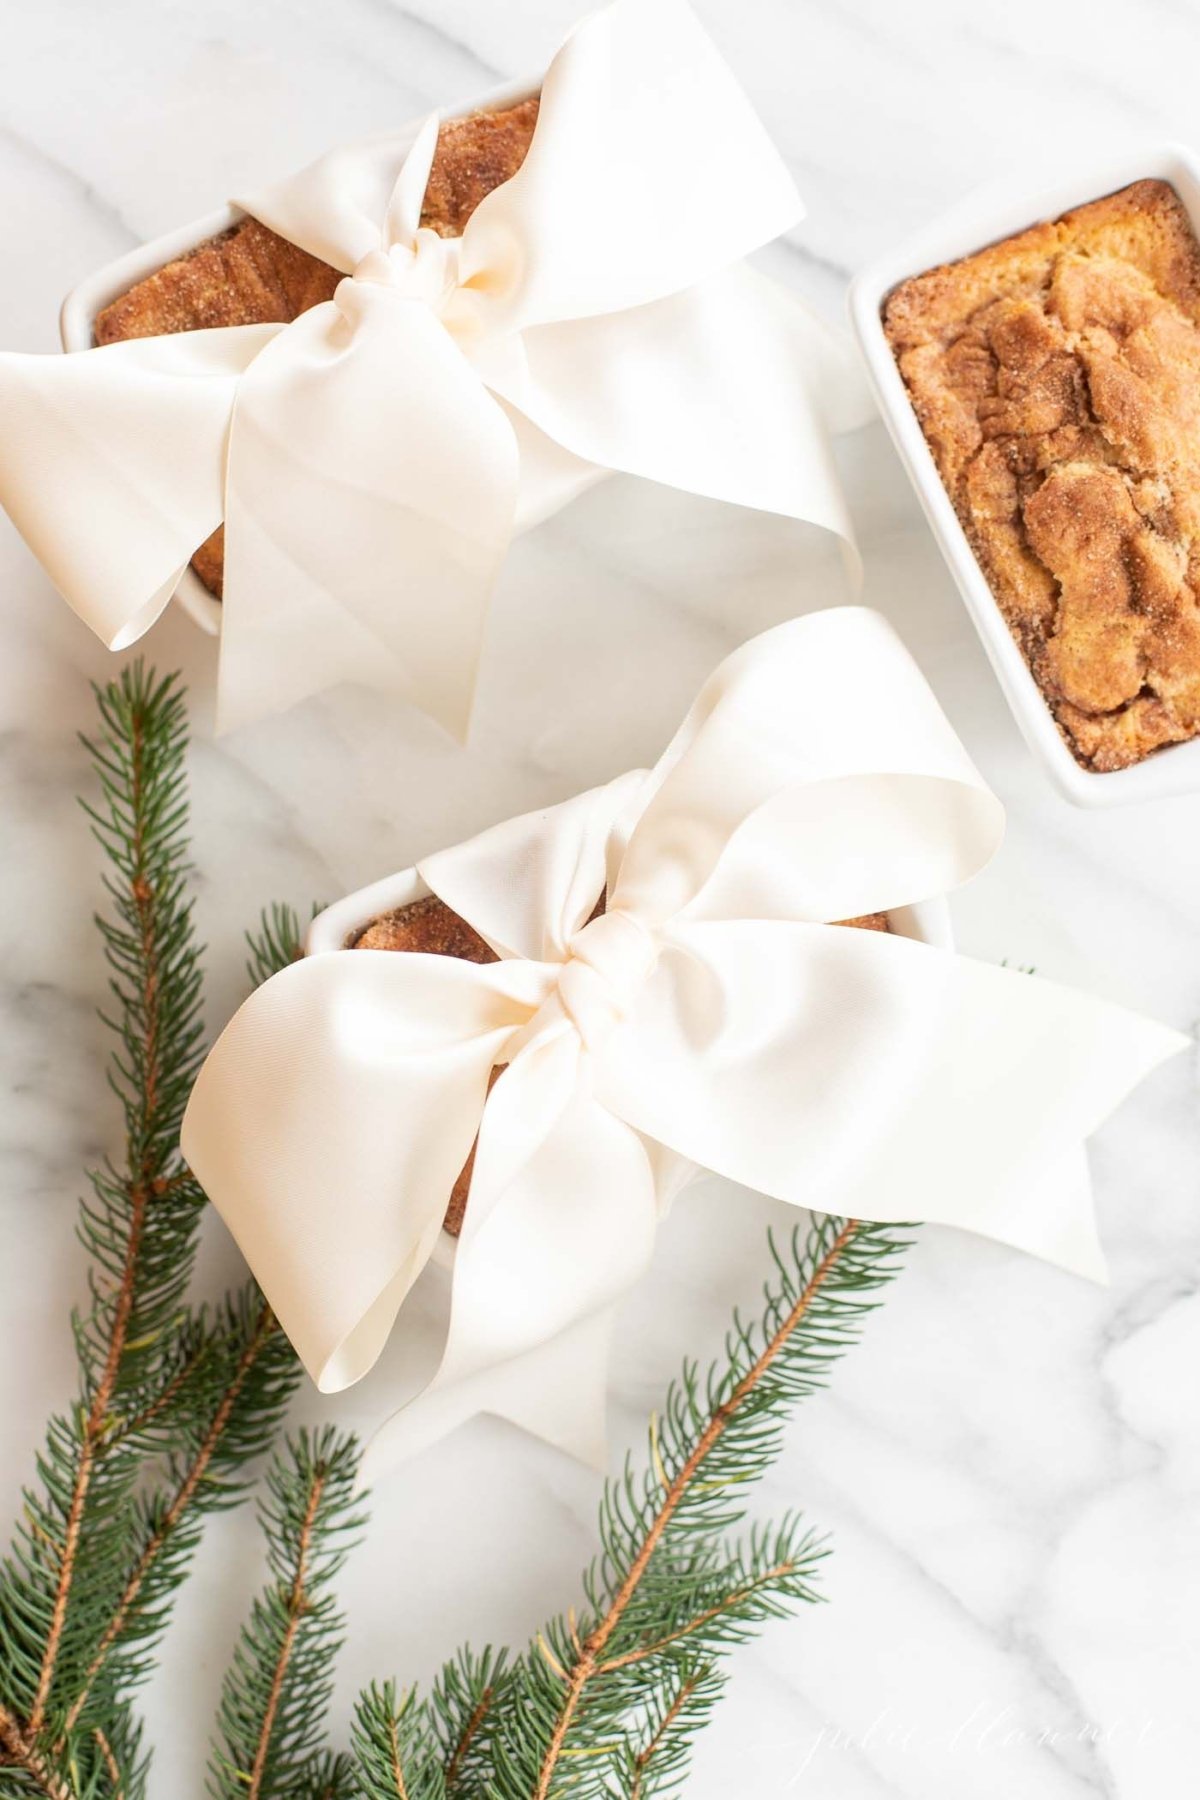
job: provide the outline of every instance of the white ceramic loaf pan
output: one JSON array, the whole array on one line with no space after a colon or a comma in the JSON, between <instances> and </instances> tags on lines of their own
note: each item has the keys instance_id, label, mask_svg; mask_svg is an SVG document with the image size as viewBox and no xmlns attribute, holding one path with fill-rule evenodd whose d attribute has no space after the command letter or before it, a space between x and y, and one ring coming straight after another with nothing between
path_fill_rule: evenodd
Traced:
<instances>
[{"instance_id":1,"label":"white ceramic loaf pan","mask_svg":"<svg viewBox=\"0 0 1200 1800\"><path fill-rule=\"evenodd\" d=\"M1060 790L1074 804L1096 807L1200 791L1200 738L1163 749L1127 770L1099 774L1081 767L1068 748L1002 614L960 524L917 419L882 325L882 307L889 293L903 279L967 255L1034 224L1145 178L1165 179L1175 188L1200 236L1200 162L1191 150L1159 145L1101 157L1049 181L1021 180L989 186L869 265L855 278L850 291L850 315L880 410L1025 739Z\"/></svg>"},{"instance_id":2,"label":"white ceramic loaf pan","mask_svg":"<svg viewBox=\"0 0 1200 1800\"><path fill-rule=\"evenodd\" d=\"M95 319L106 307L146 277L235 224L243 213L227 204L219 210L129 252L84 278L65 298L60 313L60 334L64 349L69 352L93 347ZM442 118L457 118L476 111L500 110L532 97L540 90L540 78L505 84L438 112ZM189 567L184 573L174 598L205 631L215 636L220 629L221 605ZM428 113L401 127L396 135L413 139Z\"/></svg>"},{"instance_id":3,"label":"white ceramic loaf pan","mask_svg":"<svg viewBox=\"0 0 1200 1800\"><path fill-rule=\"evenodd\" d=\"M427 896L431 892L415 869L410 868L372 883L335 902L311 920L303 947L307 956L345 948L371 922ZM940 898L893 910L887 915L894 933L939 948L953 948L948 905L944 899Z\"/></svg>"}]
</instances>

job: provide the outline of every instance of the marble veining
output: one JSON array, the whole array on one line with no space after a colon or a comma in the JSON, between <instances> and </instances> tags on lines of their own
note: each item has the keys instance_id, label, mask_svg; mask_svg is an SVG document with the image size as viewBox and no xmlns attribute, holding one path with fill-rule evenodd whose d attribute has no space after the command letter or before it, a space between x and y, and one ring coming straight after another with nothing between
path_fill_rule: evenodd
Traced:
<instances>
[{"instance_id":1,"label":"marble veining","mask_svg":"<svg viewBox=\"0 0 1200 1800\"><path fill-rule=\"evenodd\" d=\"M1193 1378L1200 1352L1200 1130L1194 1057L1157 1075L1097 1138L1092 1159L1113 1284L1105 1292L953 1231L923 1231L906 1273L830 1392L809 1404L756 1506L800 1506L833 1540L824 1607L770 1631L737 1659L727 1701L700 1747L688 1795L841 1800L1168 1800L1189 1790L1200 1745L1200 1443ZM617 479L515 547L496 599L475 735L466 754L379 697L335 693L224 743L210 739L214 649L181 617L164 620L148 647L158 665L183 667L193 691L195 846L214 1025L242 994L243 930L268 898L327 899L505 814L556 798L654 755L707 669L751 631L846 594L836 555L817 533ZM536 68L577 11L577 0L427 0L403 7L386 0L201 0L95 8L47 0L9 13L0 83L0 207L7 249L0 343L51 350L62 293L90 267L341 140ZM800 180L810 215L762 264L836 317L848 274L874 252L1034 148L1048 159L1125 134L1194 140L1200 17L1188 0L1007 0L976 4L698 0ZM92 722L88 683L112 670L0 519L6 653L0 663L0 772L4 829L0 1064L0 1526L5 1536L47 1412L66 1399L73 1371L65 1308L83 1289L73 1224L81 1167L117 1135L94 1012L104 981L88 916L99 898L97 860L73 801L87 770L75 733ZM1011 817L1003 854L954 904L961 946L1084 984L1193 1030L1200 1024L1200 797L1093 815L1060 803L1024 750L882 430L870 427L841 451L866 563L865 597L895 619ZM518 1640L570 1599L593 1542L595 1479L497 1424L479 1421L376 1496L371 1536L344 1581L353 1630L338 1684L338 1723L369 1676L425 1677L461 1638ZM628 1305L616 1354L614 1446L634 1441L682 1352L716 1347L732 1302L755 1295L779 1207L711 1178L686 1195L662 1235L652 1276ZM221 1671L258 1568L254 1524L245 1510L214 1522L146 1700L158 1795L196 1796ZM351 1395L298 1410L369 1427L387 1407L387 1364ZM237 1257L214 1221L204 1243L202 1281L214 1290L237 1275Z\"/></svg>"}]
</instances>

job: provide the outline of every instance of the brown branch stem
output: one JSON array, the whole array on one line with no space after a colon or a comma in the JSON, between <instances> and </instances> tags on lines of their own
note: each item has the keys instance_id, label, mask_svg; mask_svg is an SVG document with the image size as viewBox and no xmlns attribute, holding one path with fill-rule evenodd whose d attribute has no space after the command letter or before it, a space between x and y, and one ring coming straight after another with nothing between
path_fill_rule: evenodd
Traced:
<instances>
[{"instance_id":1,"label":"brown branch stem","mask_svg":"<svg viewBox=\"0 0 1200 1800\"><path fill-rule=\"evenodd\" d=\"M38 1747L32 1736L4 1706L0 1703L0 1749L3 1753L3 1762L22 1770L36 1782L48 1800L75 1800L74 1790L54 1770Z\"/></svg>"},{"instance_id":2,"label":"brown branch stem","mask_svg":"<svg viewBox=\"0 0 1200 1800\"><path fill-rule=\"evenodd\" d=\"M138 1184L131 1192L132 1210L121 1287L114 1312L105 1365L84 1424L78 1462L76 1468L50 1622L29 1722L29 1732L36 1738L43 1723L67 1613L85 1507L128 1329L133 1300L133 1283L145 1219L145 1189Z\"/></svg>"},{"instance_id":3,"label":"brown branch stem","mask_svg":"<svg viewBox=\"0 0 1200 1800\"><path fill-rule=\"evenodd\" d=\"M109 1432L103 1444L105 1454L135 1434L143 1430L166 1410L199 1364L204 1353L203 1344L189 1356L154 1398L137 1414Z\"/></svg>"},{"instance_id":4,"label":"brown branch stem","mask_svg":"<svg viewBox=\"0 0 1200 1800\"><path fill-rule=\"evenodd\" d=\"M288 1620L274 1671L247 1786L247 1800L259 1800L276 1717L300 1622L307 1607L306 1580L314 1523L327 1479L324 1470L318 1470L314 1477L299 1535L296 1568L287 1604Z\"/></svg>"},{"instance_id":5,"label":"brown branch stem","mask_svg":"<svg viewBox=\"0 0 1200 1800\"><path fill-rule=\"evenodd\" d=\"M765 1374L805 1315L818 1292L861 1227L860 1220L846 1220L783 1321L726 1400L714 1410L697 1442L665 1491L661 1505L611 1604L584 1642L583 1651L568 1674L563 1703L542 1762L532 1800L549 1800L554 1774L564 1750L566 1739L588 1683L602 1666L602 1654L639 1587L657 1547L695 1477L734 1416Z\"/></svg>"},{"instance_id":6,"label":"brown branch stem","mask_svg":"<svg viewBox=\"0 0 1200 1800\"><path fill-rule=\"evenodd\" d=\"M396 1800L408 1800L407 1784L404 1776L396 1721L394 1717L389 1719L389 1741L393 1776L396 1793Z\"/></svg>"},{"instance_id":7,"label":"brown branch stem","mask_svg":"<svg viewBox=\"0 0 1200 1800\"><path fill-rule=\"evenodd\" d=\"M153 1175L141 1154L137 1173L130 1178L130 1219L120 1286L115 1304L103 1370L84 1423L50 1621L28 1724L29 1738L37 1739L43 1724L65 1626L87 1498L125 1346L134 1298L134 1287ZM146 877L142 805L144 739L140 720L133 721L131 757L133 786L131 812L134 822L131 893L139 922L144 975L145 1053L146 1084L140 1103L143 1124L153 1116L158 1091L159 989L152 889Z\"/></svg>"},{"instance_id":8,"label":"brown branch stem","mask_svg":"<svg viewBox=\"0 0 1200 1800\"><path fill-rule=\"evenodd\" d=\"M103 1758L113 1789L112 1800L124 1800L124 1790L117 1761L107 1737L101 1728L95 1727L94 1736Z\"/></svg>"},{"instance_id":9,"label":"brown branch stem","mask_svg":"<svg viewBox=\"0 0 1200 1800\"><path fill-rule=\"evenodd\" d=\"M671 1727L699 1684L700 1676L694 1675L684 1682L655 1731L634 1760L634 1774L628 1800L640 1800L647 1771Z\"/></svg>"},{"instance_id":10,"label":"brown branch stem","mask_svg":"<svg viewBox=\"0 0 1200 1800\"><path fill-rule=\"evenodd\" d=\"M706 1609L682 1626L649 1644L596 1664L595 1673L604 1675L641 1662L702 1629L706 1624L728 1612L765 1586L795 1572L795 1563L785 1562L775 1566L733 1592L722 1601Z\"/></svg>"},{"instance_id":11,"label":"brown branch stem","mask_svg":"<svg viewBox=\"0 0 1200 1800\"><path fill-rule=\"evenodd\" d=\"M63 1738L77 1721L110 1650L126 1626L151 1567L182 1520L206 1474L242 1390L266 1342L277 1327L272 1310L264 1303L254 1334L247 1345L200 1444L165 1513L137 1558L109 1623L102 1636L66 1718L63 1730Z\"/></svg>"},{"instance_id":12,"label":"brown branch stem","mask_svg":"<svg viewBox=\"0 0 1200 1800\"><path fill-rule=\"evenodd\" d=\"M456 1744L444 1772L445 1787L449 1795L457 1780L466 1755L490 1709L495 1690L492 1684L485 1687Z\"/></svg>"}]
</instances>

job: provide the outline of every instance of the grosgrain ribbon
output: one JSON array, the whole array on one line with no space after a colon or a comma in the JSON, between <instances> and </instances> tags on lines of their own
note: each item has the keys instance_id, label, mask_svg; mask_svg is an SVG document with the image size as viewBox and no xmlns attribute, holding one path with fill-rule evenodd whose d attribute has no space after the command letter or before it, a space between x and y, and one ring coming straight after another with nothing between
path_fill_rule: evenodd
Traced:
<instances>
[{"instance_id":1,"label":"grosgrain ribbon","mask_svg":"<svg viewBox=\"0 0 1200 1800\"><path fill-rule=\"evenodd\" d=\"M231 1228L314 1379L337 1390L371 1368L436 1241L452 1184L479 1136L437 1377L378 1442L375 1464L431 1439L474 1410L498 1411L590 1455L600 1453L606 1314L645 1268L662 1208L697 1165L789 1202L886 1222L921 1218L981 1232L1088 1276L1103 1273L1082 1142L1147 1071L1188 1042L1181 1035L1086 994L894 935L838 928L829 922L903 907L947 893L984 866L1001 839L1003 817L899 639L876 613L849 607L792 621L745 645L716 670L658 764L422 861L420 879L488 941L500 960L488 965L389 951L337 950L310 956L270 980L237 1013L203 1067L183 1125L185 1155Z\"/></svg>"},{"instance_id":2,"label":"grosgrain ribbon","mask_svg":"<svg viewBox=\"0 0 1200 1800\"><path fill-rule=\"evenodd\" d=\"M790 177L728 69L683 0L614 0L570 35L546 72L535 136L519 173L483 199L456 241L419 226L438 122L335 151L300 174L239 203L274 230L345 273L333 297L292 321L121 342L63 358L0 355L0 498L74 610L114 649L138 638L165 607L197 545L226 523L217 725L226 729L345 679L398 692L461 735L466 730L490 591L514 532L544 516L606 471L622 470L696 493L813 521L850 541L850 528L824 438L831 392L838 425L869 415L861 384L834 338L740 259L794 225L803 209Z\"/></svg>"}]
</instances>

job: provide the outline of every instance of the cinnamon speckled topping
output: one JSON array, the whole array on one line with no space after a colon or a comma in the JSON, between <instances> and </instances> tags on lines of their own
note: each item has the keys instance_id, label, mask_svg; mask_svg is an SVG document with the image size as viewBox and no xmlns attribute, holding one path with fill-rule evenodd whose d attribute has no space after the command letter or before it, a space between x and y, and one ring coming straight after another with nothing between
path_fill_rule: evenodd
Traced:
<instances>
[{"instance_id":1,"label":"cinnamon speckled topping","mask_svg":"<svg viewBox=\"0 0 1200 1800\"><path fill-rule=\"evenodd\" d=\"M94 328L96 344L205 328L291 321L306 310L331 298L342 274L250 217L136 284L99 314ZM536 96L513 107L442 122L420 222L446 237L459 235L482 198L517 172L525 157L536 125L539 103ZM193 556L192 566L206 587L220 598L223 579L223 528L218 528Z\"/></svg>"},{"instance_id":2,"label":"cinnamon speckled topping","mask_svg":"<svg viewBox=\"0 0 1200 1800\"><path fill-rule=\"evenodd\" d=\"M413 952L456 956L478 963L490 963L498 958L474 929L436 896L427 896L373 920L347 942L347 948ZM454 1185L442 1228L453 1237L460 1233L468 1197L477 1139ZM884 932L891 930L886 913L876 913L840 922L848 926ZM603 912L606 898L602 893L590 917L594 918ZM491 1071L489 1090L502 1072L500 1065Z\"/></svg>"},{"instance_id":3,"label":"cinnamon speckled topping","mask_svg":"<svg viewBox=\"0 0 1200 1800\"><path fill-rule=\"evenodd\" d=\"M885 330L949 495L1010 628L1079 764L1099 772L1115 771L1200 731L1200 245L1177 194L1163 181L1147 180L899 285L885 304Z\"/></svg>"},{"instance_id":4,"label":"cinnamon speckled topping","mask_svg":"<svg viewBox=\"0 0 1200 1800\"><path fill-rule=\"evenodd\" d=\"M429 895L383 915L372 921L348 942L347 948L413 952L450 956L482 964L498 961L497 956L478 933L437 896Z\"/></svg>"}]
</instances>

